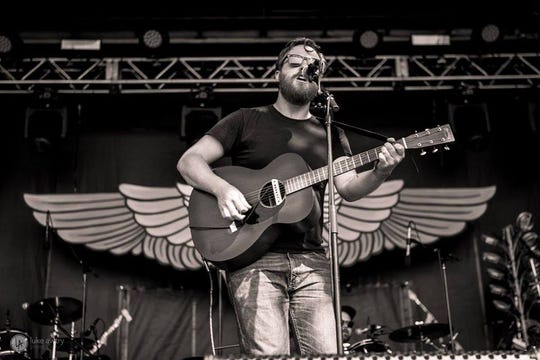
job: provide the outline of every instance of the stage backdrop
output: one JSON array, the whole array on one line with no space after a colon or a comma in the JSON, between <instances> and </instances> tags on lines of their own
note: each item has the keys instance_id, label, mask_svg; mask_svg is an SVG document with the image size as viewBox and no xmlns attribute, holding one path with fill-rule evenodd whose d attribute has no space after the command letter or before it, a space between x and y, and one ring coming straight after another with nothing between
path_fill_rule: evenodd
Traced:
<instances>
[{"instance_id":1,"label":"stage backdrop","mask_svg":"<svg viewBox=\"0 0 540 360\"><path fill-rule=\"evenodd\" d=\"M68 296L83 300L82 261L93 270L87 275L86 327L95 322L98 334L111 325L123 306L119 304L119 287L123 286L129 294L128 306L133 319L127 327L127 352L129 359L174 358L209 354L211 341L209 327L209 295L212 287L214 299L214 342L228 346L224 353L237 352L236 324L224 290L222 312L217 309L218 288L214 272L211 277L203 270L181 272L141 256L116 256L65 243L53 233L46 237L44 228L38 225L23 200L23 193L116 192L120 183L169 187L182 180L176 172L176 161L187 146L177 135L182 102L172 97L140 97L84 98L81 113L71 113L70 137L55 147L38 149L33 141L23 138L25 99L2 98L7 112L5 138L1 145L5 159L1 190L0 273L3 288L0 294L0 312L10 311L12 326L26 331L36 340L47 338L51 329L31 322L20 304L52 296ZM493 349L492 326L489 317L489 304L485 304L485 291L478 248L478 235L487 232L497 232L524 210L538 213L539 181L533 170L538 160L537 136L524 116L517 116L522 105L505 96L489 102L491 131L482 147L461 140L448 152L441 152L423 157L412 152L390 178L404 180L406 187L471 187L496 185L497 191L484 215L472 223L459 235L439 241L436 246L455 255L460 261L447 263L449 294L454 327L458 333L458 340L465 350ZM342 269L342 302L360 309L354 322L360 329L371 323L379 323L391 330L410 325L409 321L425 320L425 312L408 313L403 301L403 285L407 283L437 321L448 323L439 264L433 250L414 248L409 266L405 262L403 249L384 252L356 265ZM441 110L433 117L432 97L402 94L398 96L349 94L340 96L342 111L338 116L340 120L398 137L446 122L447 114ZM234 97L223 97L225 114L241 106L259 105L273 101L273 96L256 98L244 97L245 103ZM362 151L379 143L350 132L353 152ZM121 352L116 343L118 332L111 336L101 352L115 357ZM46 351L46 347L35 340L33 347L36 356ZM402 349L404 345L391 342L385 334L382 339L395 349ZM71 98L68 103L76 106L81 99ZM221 338L216 326L221 317ZM457 137L467 135L465 129Z\"/></svg>"}]
</instances>

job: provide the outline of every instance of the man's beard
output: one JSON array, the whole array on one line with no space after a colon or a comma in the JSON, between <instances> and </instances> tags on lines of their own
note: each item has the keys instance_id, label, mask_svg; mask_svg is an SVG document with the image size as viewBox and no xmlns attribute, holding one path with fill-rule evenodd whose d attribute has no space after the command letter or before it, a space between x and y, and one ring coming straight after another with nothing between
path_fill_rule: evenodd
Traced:
<instances>
[{"instance_id":1,"label":"man's beard","mask_svg":"<svg viewBox=\"0 0 540 360\"><path fill-rule=\"evenodd\" d=\"M282 72L279 76L279 89L284 98L289 102L294 105L305 105L310 103L314 99L317 94L318 88L308 83L309 87L295 87L293 83L293 79L286 79L284 74Z\"/></svg>"}]
</instances>

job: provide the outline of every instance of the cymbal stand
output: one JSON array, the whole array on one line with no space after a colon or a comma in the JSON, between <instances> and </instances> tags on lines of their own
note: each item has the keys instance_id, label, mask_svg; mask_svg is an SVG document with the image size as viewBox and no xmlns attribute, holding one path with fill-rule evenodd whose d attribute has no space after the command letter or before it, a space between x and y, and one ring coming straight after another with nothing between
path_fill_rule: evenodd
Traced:
<instances>
[{"instance_id":1,"label":"cymbal stand","mask_svg":"<svg viewBox=\"0 0 540 360\"><path fill-rule=\"evenodd\" d=\"M51 360L57 360L57 343L59 335L59 323L60 323L58 307L57 309L56 307L53 331L52 336L52 345Z\"/></svg>"},{"instance_id":2,"label":"cymbal stand","mask_svg":"<svg viewBox=\"0 0 540 360\"><path fill-rule=\"evenodd\" d=\"M85 326L87 295L87 276L88 268L83 262L83 270L82 274L83 282L83 286L82 307L82 315L81 322L80 331L81 337L85 330ZM80 360L84 359L84 352L83 347L81 347L80 352Z\"/></svg>"},{"instance_id":3,"label":"cymbal stand","mask_svg":"<svg viewBox=\"0 0 540 360\"><path fill-rule=\"evenodd\" d=\"M89 265L86 261L81 258L75 251L73 247L71 247L71 251L75 258L82 268L82 286L83 284L82 293L83 291L82 298L82 314L80 328L80 332L81 336L84 334L86 325L87 301L87 275L90 271L97 279L98 276ZM84 350L81 346L80 353L80 360L84 359Z\"/></svg>"},{"instance_id":4,"label":"cymbal stand","mask_svg":"<svg viewBox=\"0 0 540 360\"><path fill-rule=\"evenodd\" d=\"M73 344L75 340L75 323L73 322L71 322L70 338L70 342L71 340ZM68 360L73 360L73 351L69 351Z\"/></svg>"},{"instance_id":5,"label":"cymbal stand","mask_svg":"<svg viewBox=\"0 0 540 360\"><path fill-rule=\"evenodd\" d=\"M446 261L441 255L439 247L434 249L437 254L439 263L441 270L441 275L443 282L444 290L448 321L451 352L455 352L456 347L455 346L455 338L453 332L453 325L449 298L448 285L446 270Z\"/></svg>"}]
</instances>

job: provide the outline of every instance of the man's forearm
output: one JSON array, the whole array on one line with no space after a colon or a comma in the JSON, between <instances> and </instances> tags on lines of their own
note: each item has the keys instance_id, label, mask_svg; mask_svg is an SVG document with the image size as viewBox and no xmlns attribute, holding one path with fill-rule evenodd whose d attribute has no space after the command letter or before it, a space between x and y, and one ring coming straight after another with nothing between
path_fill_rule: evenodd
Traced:
<instances>
[{"instance_id":1,"label":"man's forearm","mask_svg":"<svg viewBox=\"0 0 540 360\"><path fill-rule=\"evenodd\" d=\"M344 190L342 194L341 194L344 199L348 201L354 201L359 199L367 195L379 187L386 179L389 175L378 172L379 171L375 169L370 171L365 171L357 174L348 181Z\"/></svg>"},{"instance_id":2,"label":"man's forearm","mask_svg":"<svg viewBox=\"0 0 540 360\"><path fill-rule=\"evenodd\" d=\"M214 194L217 188L224 180L215 174L209 166L200 155L194 154L187 154L180 159L177 165L178 170L187 183L198 189L200 189L208 192Z\"/></svg>"}]
</instances>

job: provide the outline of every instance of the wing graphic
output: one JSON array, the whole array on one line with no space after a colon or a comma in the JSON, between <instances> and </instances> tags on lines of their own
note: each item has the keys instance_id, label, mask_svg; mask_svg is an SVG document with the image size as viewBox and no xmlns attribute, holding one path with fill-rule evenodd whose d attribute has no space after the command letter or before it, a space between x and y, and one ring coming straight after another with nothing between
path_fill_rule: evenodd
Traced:
<instances>
[{"instance_id":1,"label":"wing graphic","mask_svg":"<svg viewBox=\"0 0 540 360\"><path fill-rule=\"evenodd\" d=\"M66 194L24 194L24 199L28 206L32 208L34 217L41 225L46 226L47 220L63 240L75 244L83 244L91 249L103 251L107 250L116 255L127 254L142 255L180 270L201 268L202 259L192 243L189 227L187 208L192 187L188 185L178 183L176 187L151 187L128 184L120 184L118 193Z\"/></svg>"},{"instance_id":2,"label":"wing graphic","mask_svg":"<svg viewBox=\"0 0 540 360\"><path fill-rule=\"evenodd\" d=\"M178 183L175 187L155 187L121 184L118 193L69 194L24 194L24 200L33 211L34 218L44 227L48 221L63 240L75 244L82 244L94 250L111 252L116 255L130 254L141 255L180 270L194 270L202 267L202 258L192 243L188 217L188 207L192 186ZM423 243L431 243L442 237L455 235L464 229L467 221L475 220L485 212L488 202L495 194L495 187L465 188L404 188L403 180L393 180L386 182L367 196L354 202L346 202L336 193L336 204L338 211L338 232L339 261L342 266L350 266L380 253L385 249L404 248L408 222L414 221ZM326 224L323 239L328 243L328 229ZM325 225L328 217L326 205L324 211ZM328 193L324 200L328 203Z\"/></svg>"},{"instance_id":3,"label":"wing graphic","mask_svg":"<svg viewBox=\"0 0 540 360\"><path fill-rule=\"evenodd\" d=\"M351 266L360 261L366 260L373 255L381 253L383 249L406 248L407 227L411 220L415 223L421 241L425 244L433 243L441 237L447 237L455 235L464 230L467 222L477 219L486 211L488 202L495 193L495 186L468 188L404 188L403 180L392 180L383 183L375 190L367 196L354 202L344 201L335 191L338 225L338 241L339 263L343 266ZM325 205L325 230L323 234L324 241L328 244L328 219L327 208ZM325 198L325 204L329 201L327 192Z\"/></svg>"}]
</instances>

